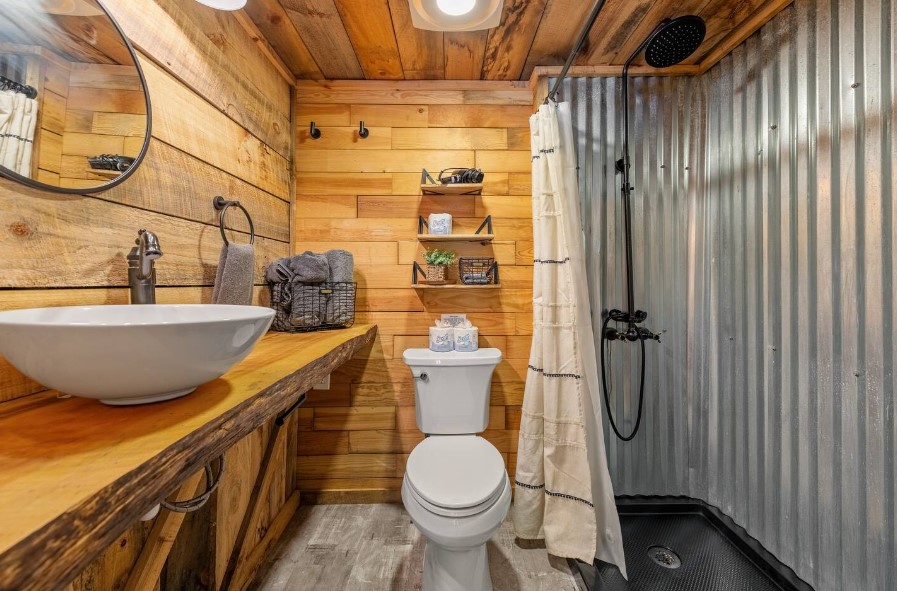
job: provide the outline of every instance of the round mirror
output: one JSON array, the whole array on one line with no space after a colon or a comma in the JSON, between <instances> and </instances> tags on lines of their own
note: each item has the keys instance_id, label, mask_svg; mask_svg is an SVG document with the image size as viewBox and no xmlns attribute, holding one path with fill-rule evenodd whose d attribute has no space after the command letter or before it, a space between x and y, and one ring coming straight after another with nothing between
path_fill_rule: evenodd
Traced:
<instances>
[{"instance_id":1,"label":"round mirror","mask_svg":"<svg viewBox=\"0 0 897 591\"><path fill-rule=\"evenodd\" d=\"M0 174L33 187L67 193L89 193L108 189L124 181L137 168L149 144L151 111L145 80L133 49L118 25L98 0L0 0Z\"/></svg>"}]
</instances>

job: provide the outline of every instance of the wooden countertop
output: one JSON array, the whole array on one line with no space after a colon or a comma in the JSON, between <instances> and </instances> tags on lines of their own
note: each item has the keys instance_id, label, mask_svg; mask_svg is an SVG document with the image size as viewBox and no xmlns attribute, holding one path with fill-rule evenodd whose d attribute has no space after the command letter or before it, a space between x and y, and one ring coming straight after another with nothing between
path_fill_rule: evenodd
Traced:
<instances>
[{"instance_id":1,"label":"wooden countertop","mask_svg":"<svg viewBox=\"0 0 897 591\"><path fill-rule=\"evenodd\" d=\"M244 437L294 404L300 396L374 339L375 325L356 325L350 329L300 334L270 333L262 338L251 354L223 377L202 386L182 399L135 407L110 407L90 399L60 398L53 391L0 405L0 590L51 589L64 585L81 571L125 529L176 488L178 484Z\"/></svg>"}]
</instances>

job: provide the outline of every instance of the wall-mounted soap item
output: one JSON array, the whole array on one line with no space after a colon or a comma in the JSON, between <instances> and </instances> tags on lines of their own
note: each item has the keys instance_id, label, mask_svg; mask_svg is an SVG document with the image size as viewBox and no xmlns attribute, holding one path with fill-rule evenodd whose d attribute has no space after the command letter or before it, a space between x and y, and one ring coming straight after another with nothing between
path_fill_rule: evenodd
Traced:
<instances>
[{"instance_id":1,"label":"wall-mounted soap item","mask_svg":"<svg viewBox=\"0 0 897 591\"><path fill-rule=\"evenodd\" d=\"M317 128L313 120L310 124L310 128L309 133L312 139L316 140L320 138L322 134L321 130Z\"/></svg>"},{"instance_id":2,"label":"wall-mounted soap item","mask_svg":"<svg viewBox=\"0 0 897 591\"><path fill-rule=\"evenodd\" d=\"M364 139L368 137L370 133L369 129L365 127L364 121L360 121L359 126L359 131L358 133L360 138Z\"/></svg>"}]
</instances>

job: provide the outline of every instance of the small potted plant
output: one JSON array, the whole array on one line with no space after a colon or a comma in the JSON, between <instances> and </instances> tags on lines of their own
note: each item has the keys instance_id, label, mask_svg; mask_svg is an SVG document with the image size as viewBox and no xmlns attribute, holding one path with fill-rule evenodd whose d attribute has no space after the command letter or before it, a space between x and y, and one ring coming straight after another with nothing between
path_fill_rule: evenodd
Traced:
<instances>
[{"instance_id":1,"label":"small potted plant","mask_svg":"<svg viewBox=\"0 0 897 591\"><path fill-rule=\"evenodd\" d=\"M455 260L455 254L452 250L434 249L427 249L424 256L425 261L427 265L427 283L432 284L442 284L446 283L446 272L447 266L453 264Z\"/></svg>"}]
</instances>

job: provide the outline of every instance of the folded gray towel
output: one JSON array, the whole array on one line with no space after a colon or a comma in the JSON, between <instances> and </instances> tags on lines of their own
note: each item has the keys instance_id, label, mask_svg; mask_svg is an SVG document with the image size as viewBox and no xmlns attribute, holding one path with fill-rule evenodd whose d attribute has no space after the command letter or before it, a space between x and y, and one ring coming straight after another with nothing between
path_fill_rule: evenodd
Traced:
<instances>
[{"instance_id":1,"label":"folded gray towel","mask_svg":"<svg viewBox=\"0 0 897 591\"><path fill-rule=\"evenodd\" d=\"M277 283L288 282L292 280L294 275L293 271L289 268L291 258L288 257L282 258L272 263L266 268L265 275L266 280L271 283Z\"/></svg>"},{"instance_id":2,"label":"folded gray towel","mask_svg":"<svg viewBox=\"0 0 897 591\"><path fill-rule=\"evenodd\" d=\"M354 278L354 259L351 252L344 250L335 249L326 251L325 254L330 270L330 282L352 282Z\"/></svg>"},{"instance_id":3,"label":"folded gray towel","mask_svg":"<svg viewBox=\"0 0 897 591\"><path fill-rule=\"evenodd\" d=\"M290 260L289 267L294 274L294 280L304 283L318 283L328 281L330 270L326 255L316 254L310 251L307 251L300 255L293 256Z\"/></svg>"},{"instance_id":4,"label":"folded gray towel","mask_svg":"<svg viewBox=\"0 0 897 591\"><path fill-rule=\"evenodd\" d=\"M347 326L353 321L355 313L354 300L354 286L343 283L338 284L330 284L332 293L326 303L325 312L323 322L328 325Z\"/></svg>"},{"instance_id":5,"label":"folded gray towel","mask_svg":"<svg viewBox=\"0 0 897 591\"><path fill-rule=\"evenodd\" d=\"M253 297L254 269L254 247L250 244L227 244L222 247L212 297L212 304L251 305Z\"/></svg>"},{"instance_id":6,"label":"folded gray towel","mask_svg":"<svg viewBox=\"0 0 897 591\"><path fill-rule=\"evenodd\" d=\"M311 328L319 326L323 323L323 318L326 305L322 295L320 285L307 285L295 279L292 284L292 303L290 313L290 323L296 328Z\"/></svg>"}]
</instances>

